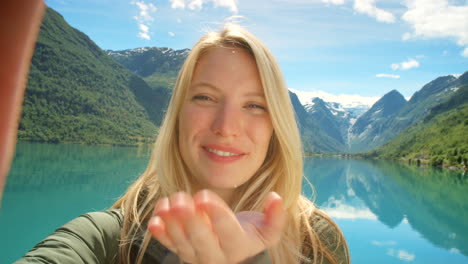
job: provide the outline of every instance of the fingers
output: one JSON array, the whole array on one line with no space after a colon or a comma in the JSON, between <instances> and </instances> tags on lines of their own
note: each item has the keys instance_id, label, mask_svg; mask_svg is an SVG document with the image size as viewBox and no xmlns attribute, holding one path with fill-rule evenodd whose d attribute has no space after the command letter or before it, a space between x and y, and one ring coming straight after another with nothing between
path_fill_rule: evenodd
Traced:
<instances>
[{"instance_id":1,"label":"fingers","mask_svg":"<svg viewBox=\"0 0 468 264\"><path fill-rule=\"evenodd\" d=\"M155 208L155 215L148 223L148 229L151 234L165 246L178 255L184 262L197 263L225 263L216 235L213 232L210 221L201 211L197 211L193 200L187 193L177 193L168 198L161 199L157 204Z\"/></svg>"},{"instance_id":2,"label":"fingers","mask_svg":"<svg viewBox=\"0 0 468 264\"><path fill-rule=\"evenodd\" d=\"M150 219L148 223L148 228L149 232L153 235L153 237L159 241L166 247L170 250L174 252L176 251L174 244L170 238L167 232L166 227L163 220L158 216L155 216Z\"/></svg>"},{"instance_id":3,"label":"fingers","mask_svg":"<svg viewBox=\"0 0 468 264\"><path fill-rule=\"evenodd\" d=\"M155 216L150 219L148 223L148 229L150 233L166 247L172 251L175 251L175 247L173 242L169 236L166 226L164 222L160 216ZM169 213L169 201L166 197L158 201L155 207L155 214L163 215Z\"/></svg>"},{"instance_id":4,"label":"fingers","mask_svg":"<svg viewBox=\"0 0 468 264\"><path fill-rule=\"evenodd\" d=\"M213 231L211 224L207 218L204 212L200 210L196 210L194 216L191 218L186 218L184 223L187 232L188 238L196 253L199 263L225 263L224 259L224 255L219 243L218 237L216 235Z\"/></svg>"},{"instance_id":5,"label":"fingers","mask_svg":"<svg viewBox=\"0 0 468 264\"><path fill-rule=\"evenodd\" d=\"M193 198L184 192L177 193L168 198L160 199L155 207L155 215L148 223L148 229L155 239L174 252L185 262L194 263L238 263L278 243L286 223L286 212L283 206L282 199L275 193L270 193L265 200L263 212L247 211L234 214L228 205L216 194L208 190L204 190L197 193Z\"/></svg>"},{"instance_id":6,"label":"fingers","mask_svg":"<svg viewBox=\"0 0 468 264\"><path fill-rule=\"evenodd\" d=\"M236 216L225 202L216 194L208 190L203 190L194 195L194 200L197 207L198 207L206 213L210 219L213 226L214 231L220 239L219 243L227 259L233 262L238 262L240 256L245 256L246 243L243 228L237 220Z\"/></svg>"},{"instance_id":7,"label":"fingers","mask_svg":"<svg viewBox=\"0 0 468 264\"><path fill-rule=\"evenodd\" d=\"M169 202L170 210L166 213L165 211L161 212L157 212L157 215L161 213L161 217L166 225L169 236L174 243L177 253L184 261L188 262L192 262L196 259L196 255L195 251L187 237L185 228L183 224L183 218L191 218L194 213L194 209L193 202L189 202L192 198L185 193L180 192L175 194L170 197Z\"/></svg>"},{"instance_id":8,"label":"fingers","mask_svg":"<svg viewBox=\"0 0 468 264\"><path fill-rule=\"evenodd\" d=\"M264 206L264 214L265 216L263 224L259 230L265 240L265 243L267 243L267 247L271 246L275 244L280 240L282 232L286 224L286 210L284 209L281 197L275 192L271 192L267 197Z\"/></svg>"}]
</instances>

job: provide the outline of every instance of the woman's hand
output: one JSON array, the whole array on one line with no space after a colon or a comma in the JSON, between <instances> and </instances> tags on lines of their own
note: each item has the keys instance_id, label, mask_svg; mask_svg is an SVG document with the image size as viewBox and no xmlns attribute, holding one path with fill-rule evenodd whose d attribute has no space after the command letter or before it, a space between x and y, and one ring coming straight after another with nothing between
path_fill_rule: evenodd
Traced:
<instances>
[{"instance_id":1,"label":"woman's hand","mask_svg":"<svg viewBox=\"0 0 468 264\"><path fill-rule=\"evenodd\" d=\"M169 198L164 198L158 201L155 208L155 216L148 221L148 230L158 241L175 253L185 262L196 264L207 264L211 263L224 264L230 264L239 263L257 254L274 245L279 241L286 221L286 213L283 207L281 198L275 193L270 193L265 201L263 213L252 211L246 211L234 214L227 204L216 194L208 190L204 190L195 194L193 198L186 193L182 192L174 194Z\"/></svg>"}]
</instances>

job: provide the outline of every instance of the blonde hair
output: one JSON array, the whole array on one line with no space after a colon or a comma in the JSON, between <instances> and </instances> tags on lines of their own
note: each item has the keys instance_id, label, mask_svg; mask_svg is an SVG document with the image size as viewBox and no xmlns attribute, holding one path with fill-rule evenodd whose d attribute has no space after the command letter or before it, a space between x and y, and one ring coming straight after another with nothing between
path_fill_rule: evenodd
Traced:
<instances>
[{"instance_id":1,"label":"blonde hair","mask_svg":"<svg viewBox=\"0 0 468 264\"><path fill-rule=\"evenodd\" d=\"M190 53L180 71L167 112L155 144L147 169L112 207L121 209L124 215L124 221L121 234L122 242L119 249L119 258L121 263L131 263L131 244L138 238L144 237L136 262L140 264L151 237L145 229L146 223L152 215L157 200L178 191L192 192L193 186L187 169L181 157L178 144L178 117L194 72L197 62L202 55L214 47L235 47L247 50L256 61L274 131L264 163L246 183L237 188L231 206L234 212L248 210L261 211L264 200L269 192L275 191L282 197L284 205L288 213L288 222L280 242L268 251L274 263L298 263L308 259L301 254L308 249L313 257L312 262L319 263L324 256L331 263L339 263L330 250L321 240L310 224L314 214L320 214L332 224L332 221L315 208L311 202L301 195L302 175L303 166L301 141L288 91L279 66L272 54L265 45L249 32L235 24L227 24L220 33L208 33L197 42ZM335 226L339 237L343 237L339 229Z\"/></svg>"}]
</instances>

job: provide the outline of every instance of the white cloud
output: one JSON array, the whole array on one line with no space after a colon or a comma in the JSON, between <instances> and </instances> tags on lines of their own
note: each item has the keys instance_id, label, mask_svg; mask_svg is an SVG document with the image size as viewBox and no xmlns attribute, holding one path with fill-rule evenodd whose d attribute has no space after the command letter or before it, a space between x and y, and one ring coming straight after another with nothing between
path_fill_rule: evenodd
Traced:
<instances>
[{"instance_id":1,"label":"white cloud","mask_svg":"<svg viewBox=\"0 0 468 264\"><path fill-rule=\"evenodd\" d=\"M322 0L323 3L330 4L339 5L343 5L345 2L345 0Z\"/></svg>"},{"instance_id":2,"label":"white cloud","mask_svg":"<svg viewBox=\"0 0 468 264\"><path fill-rule=\"evenodd\" d=\"M172 0L170 1L171 3L171 7L177 9L175 8L180 8L184 9L185 7L185 0Z\"/></svg>"},{"instance_id":3,"label":"white cloud","mask_svg":"<svg viewBox=\"0 0 468 264\"><path fill-rule=\"evenodd\" d=\"M420 66L420 64L417 60L413 59L409 59L409 60L404 62L391 64L391 68L394 70L407 70L412 68L416 68Z\"/></svg>"},{"instance_id":4,"label":"white cloud","mask_svg":"<svg viewBox=\"0 0 468 264\"><path fill-rule=\"evenodd\" d=\"M411 39L412 37L411 33L406 32L406 34L405 32L402 36L402 40L404 41L407 41Z\"/></svg>"},{"instance_id":5,"label":"white cloud","mask_svg":"<svg viewBox=\"0 0 468 264\"><path fill-rule=\"evenodd\" d=\"M461 251L456 248L450 248L449 252L453 254L459 254L460 252Z\"/></svg>"},{"instance_id":6,"label":"white cloud","mask_svg":"<svg viewBox=\"0 0 468 264\"><path fill-rule=\"evenodd\" d=\"M357 12L366 14L370 16L375 18L377 21L381 22L390 23L394 23L396 19L395 20L395 16L391 13L385 10L378 8L375 4L375 0L355 0L354 3L354 8Z\"/></svg>"},{"instance_id":7,"label":"white cloud","mask_svg":"<svg viewBox=\"0 0 468 264\"><path fill-rule=\"evenodd\" d=\"M392 78L397 79L401 77L399 75L387 74L376 74L376 77L381 78Z\"/></svg>"},{"instance_id":8,"label":"white cloud","mask_svg":"<svg viewBox=\"0 0 468 264\"><path fill-rule=\"evenodd\" d=\"M463 51L462 50L461 54L463 57L468 57L468 47L465 47Z\"/></svg>"},{"instance_id":9,"label":"white cloud","mask_svg":"<svg viewBox=\"0 0 468 264\"><path fill-rule=\"evenodd\" d=\"M149 32L149 27L143 24L139 24L139 28L142 32L147 33Z\"/></svg>"},{"instance_id":10,"label":"white cloud","mask_svg":"<svg viewBox=\"0 0 468 264\"><path fill-rule=\"evenodd\" d=\"M144 39L149 40L151 39L150 34L150 27L154 19L153 15L157 10L156 6L155 6L151 3L146 4L144 1L132 1L131 4L137 6L139 10L138 15L133 17L137 22L138 23L138 27L140 31L137 35L138 37Z\"/></svg>"},{"instance_id":11,"label":"white cloud","mask_svg":"<svg viewBox=\"0 0 468 264\"><path fill-rule=\"evenodd\" d=\"M411 262L409 261L414 261L415 257L415 255L403 250L399 250L398 253L398 258L404 261Z\"/></svg>"},{"instance_id":12,"label":"white cloud","mask_svg":"<svg viewBox=\"0 0 468 264\"><path fill-rule=\"evenodd\" d=\"M149 23L154 21L152 14L153 13L157 11L157 8L151 3L146 4L144 1L134 1L130 3L138 7L139 11L138 15L133 17L135 20L140 23Z\"/></svg>"},{"instance_id":13,"label":"white cloud","mask_svg":"<svg viewBox=\"0 0 468 264\"><path fill-rule=\"evenodd\" d=\"M192 10L194 10L198 9L198 10L202 9L204 4L210 2L212 2L215 7L223 7L227 8L233 13L238 13L237 0L170 0L172 9L173 8L179 8L184 9L187 7ZM330 0L333 1L342 1L340 0Z\"/></svg>"},{"instance_id":14,"label":"white cloud","mask_svg":"<svg viewBox=\"0 0 468 264\"><path fill-rule=\"evenodd\" d=\"M396 250L392 248L391 248L387 250L387 255L398 258L399 259L408 262L414 261L415 257L415 255L408 252L404 250Z\"/></svg>"},{"instance_id":15,"label":"white cloud","mask_svg":"<svg viewBox=\"0 0 468 264\"><path fill-rule=\"evenodd\" d=\"M174 35L176 34L172 32L168 32L168 34L172 37L176 36Z\"/></svg>"},{"instance_id":16,"label":"white cloud","mask_svg":"<svg viewBox=\"0 0 468 264\"><path fill-rule=\"evenodd\" d=\"M376 241L374 240L370 242L374 245L381 246L394 246L398 243L395 241Z\"/></svg>"},{"instance_id":17,"label":"white cloud","mask_svg":"<svg viewBox=\"0 0 468 264\"><path fill-rule=\"evenodd\" d=\"M139 32L137 35L138 37L143 39L150 40L151 38L148 33L143 32Z\"/></svg>"},{"instance_id":18,"label":"white cloud","mask_svg":"<svg viewBox=\"0 0 468 264\"><path fill-rule=\"evenodd\" d=\"M410 25L413 31L412 33L405 33L402 39L407 40L413 38L451 38L455 40L458 45L465 48L464 52L462 52L462 56L468 55L468 51L466 50L468 47L468 5L451 5L448 0L407 0L403 3L408 7L407 11L403 14L402 19Z\"/></svg>"},{"instance_id":19,"label":"white cloud","mask_svg":"<svg viewBox=\"0 0 468 264\"><path fill-rule=\"evenodd\" d=\"M377 216L371 212L368 208L359 208L346 204L341 200L335 199L334 197L330 197L328 201L321 205L322 209L331 217L337 219L362 219L377 220Z\"/></svg>"}]
</instances>

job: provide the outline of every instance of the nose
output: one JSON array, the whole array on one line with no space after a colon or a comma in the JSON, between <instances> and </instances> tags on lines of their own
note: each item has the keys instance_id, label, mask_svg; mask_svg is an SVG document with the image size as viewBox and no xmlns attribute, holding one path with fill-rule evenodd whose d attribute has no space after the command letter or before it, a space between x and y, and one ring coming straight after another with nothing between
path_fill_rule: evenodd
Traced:
<instances>
[{"instance_id":1,"label":"nose","mask_svg":"<svg viewBox=\"0 0 468 264\"><path fill-rule=\"evenodd\" d=\"M242 118L242 109L228 104L222 104L217 110L211 127L214 134L224 137L234 137L238 136L241 130L242 124L243 123Z\"/></svg>"}]
</instances>

